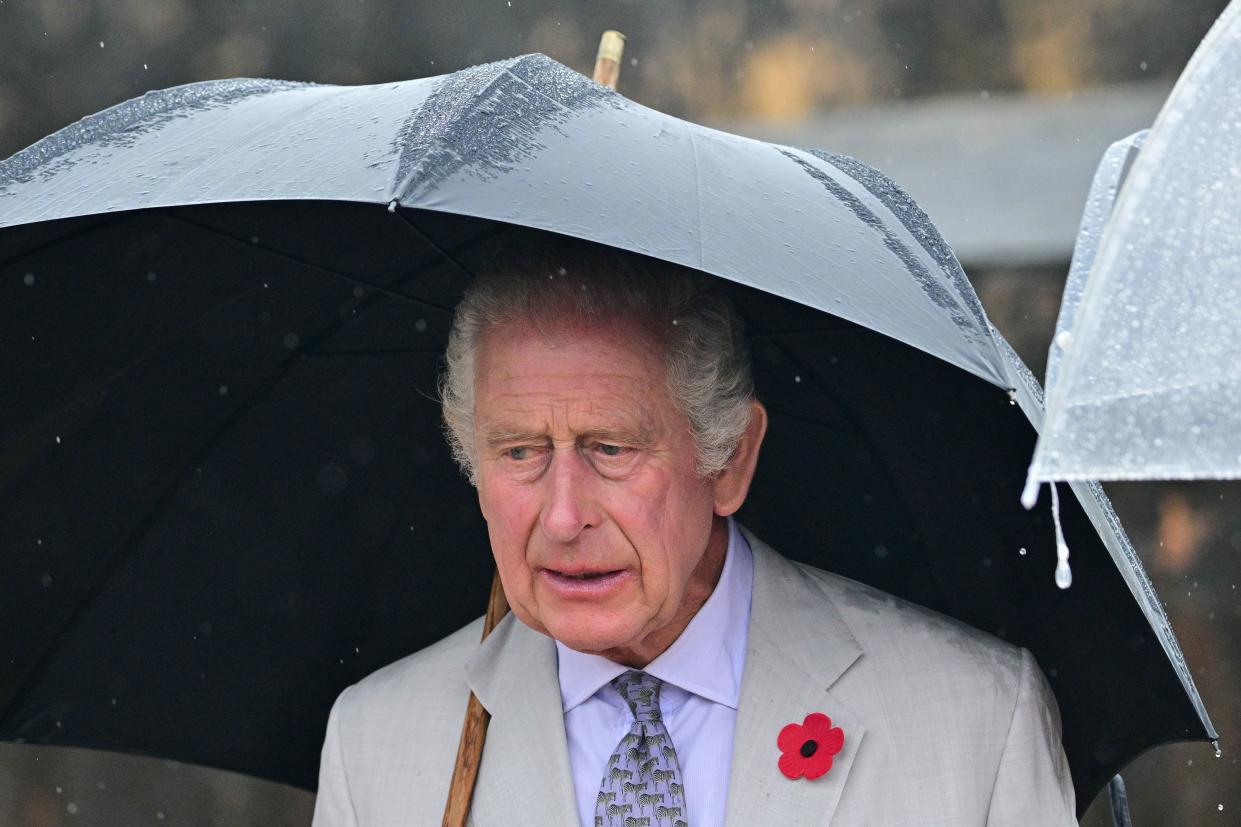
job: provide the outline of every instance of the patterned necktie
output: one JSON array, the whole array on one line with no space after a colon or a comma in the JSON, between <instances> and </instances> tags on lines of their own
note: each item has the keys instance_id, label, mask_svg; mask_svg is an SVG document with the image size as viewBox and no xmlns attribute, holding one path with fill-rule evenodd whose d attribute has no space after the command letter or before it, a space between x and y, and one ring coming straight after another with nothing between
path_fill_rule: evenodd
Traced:
<instances>
[{"instance_id":1,"label":"patterned necktie","mask_svg":"<svg viewBox=\"0 0 1241 827\"><path fill-rule=\"evenodd\" d=\"M610 682L626 701L634 717L629 733L623 737L608 762L597 799L595 821L596 827L687 827L686 805L681 771L676 753L660 713L659 698L662 681L641 671L630 670Z\"/></svg>"}]
</instances>

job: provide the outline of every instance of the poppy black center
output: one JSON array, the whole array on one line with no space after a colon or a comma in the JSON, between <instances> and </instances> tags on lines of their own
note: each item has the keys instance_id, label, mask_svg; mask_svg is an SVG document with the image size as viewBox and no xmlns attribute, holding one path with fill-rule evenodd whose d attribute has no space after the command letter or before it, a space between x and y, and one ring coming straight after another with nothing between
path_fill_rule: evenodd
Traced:
<instances>
[{"instance_id":1,"label":"poppy black center","mask_svg":"<svg viewBox=\"0 0 1241 827\"><path fill-rule=\"evenodd\" d=\"M817 750L818 746L817 742L813 740L806 740L800 748L800 754L804 757L808 758L814 755Z\"/></svg>"}]
</instances>

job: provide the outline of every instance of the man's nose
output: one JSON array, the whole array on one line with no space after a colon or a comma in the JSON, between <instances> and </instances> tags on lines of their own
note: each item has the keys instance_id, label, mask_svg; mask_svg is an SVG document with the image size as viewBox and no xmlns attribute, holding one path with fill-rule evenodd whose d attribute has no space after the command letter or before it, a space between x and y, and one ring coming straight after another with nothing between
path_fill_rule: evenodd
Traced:
<instances>
[{"instance_id":1,"label":"man's nose","mask_svg":"<svg viewBox=\"0 0 1241 827\"><path fill-rule=\"evenodd\" d=\"M549 539L555 542L572 542L584 529L599 525L598 512L595 500L595 483L592 471L585 459L572 447L564 449L557 447L554 451L545 479L548 487L542 522L543 531Z\"/></svg>"}]
</instances>

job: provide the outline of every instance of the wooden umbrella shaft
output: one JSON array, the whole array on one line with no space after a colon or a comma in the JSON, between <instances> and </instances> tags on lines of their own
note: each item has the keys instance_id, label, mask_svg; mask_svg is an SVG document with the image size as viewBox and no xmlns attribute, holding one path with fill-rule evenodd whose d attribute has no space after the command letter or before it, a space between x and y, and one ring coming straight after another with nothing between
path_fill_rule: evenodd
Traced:
<instances>
[{"instance_id":1,"label":"wooden umbrella shaft","mask_svg":"<svg viewBox=\"0 0 1241 827\"><path fill-rule=\"evenodd\" d=\"M441 827L464 827L477 777L490 715L472 691L469 698L457 755ZM488 605L483 627L482 640L487 637L509 609L498 572L493 577Z\"/></svg>"}]
</instances>

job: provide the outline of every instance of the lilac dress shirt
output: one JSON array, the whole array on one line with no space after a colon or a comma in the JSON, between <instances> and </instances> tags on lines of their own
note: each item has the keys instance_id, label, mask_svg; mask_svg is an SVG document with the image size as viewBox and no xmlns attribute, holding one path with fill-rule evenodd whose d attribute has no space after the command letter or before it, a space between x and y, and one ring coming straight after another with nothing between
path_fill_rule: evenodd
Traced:
<instances>
[{"instance_id":1,"label":"lilac dress shirt","mask_svg":"<svg viewBox=\"0 0 1241 827\"><path fill-rule=\"evenodd\" d=\"M695 827L723 826L733 748L733 739L746 648L753 578L752 552L733 519L729 517L729 541L722 573L716 588L676 641L644 669L666 683L661 691L661 711L678 756L684 780L688 820ZM576 652L556 642L559 676L569 757L582 827L593 827L596 801L607 760L630 727L632 716L621 696L608 682L629 668L600 656Z\"/></svg>"}]
</instances>

